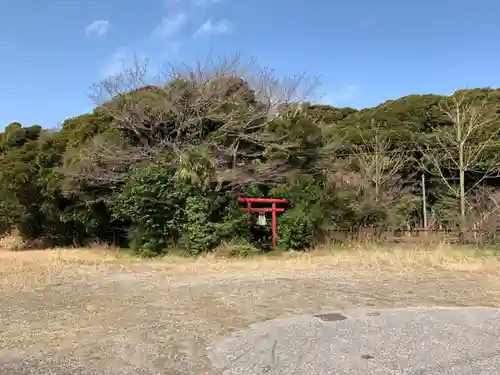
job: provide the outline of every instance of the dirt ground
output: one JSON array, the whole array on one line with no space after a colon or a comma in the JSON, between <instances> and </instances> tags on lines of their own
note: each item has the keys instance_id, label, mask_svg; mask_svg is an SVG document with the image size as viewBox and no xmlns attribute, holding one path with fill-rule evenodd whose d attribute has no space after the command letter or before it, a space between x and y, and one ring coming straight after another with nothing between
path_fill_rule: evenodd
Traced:
<instances>
[{"instance_id":1,"label":"dirt ground","mask_svg":"<svg viewBox=\"0 0 500 375\"><path fill-rule=\"evenodd\" d=\"M398 249L362 249L331 253L304 254L246 260L227 260L215 258L192 260L171 257L160 261L137 261L89 250L61 250L33 252L0 252L0 374L165 374L169 375L200 374L216 374L204 352L212 341L255 322L290 314L331 312L349 308L374 308L417 306L500 306L500 261L494 256L479 256L473 252L440 247L432 250Z\"/></svg>"}]
</instances>

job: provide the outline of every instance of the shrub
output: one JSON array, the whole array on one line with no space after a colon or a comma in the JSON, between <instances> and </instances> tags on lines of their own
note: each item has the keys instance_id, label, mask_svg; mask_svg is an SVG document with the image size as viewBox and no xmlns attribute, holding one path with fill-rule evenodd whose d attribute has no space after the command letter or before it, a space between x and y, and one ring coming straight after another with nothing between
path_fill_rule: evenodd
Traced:
<instances>
[{"instance_id":1,"label":"shrub","mask_svg":"<svg viewBox=\"0 0 500 375\"><path fill-rule=\"evenodd\" d=\"M115 196L110 205L115 219L130 222L130 247L142 255L159 255L165 252L168 248L176 246L182 234L185 221L184 208L187 197L196 195L199 191L194 187L187 184L179 184L173 177L169 170L162 165L158 163L139 170L127 183L119 194Z\"/></svg>"},{"instance_id":2,"label":"shrub","mask_svg":"<svg viewBox=\"0 0 500 375\"><path fill-rule=\"evenodd\" d=\"M316 229L316 224L312 214L308 207L304 205L300 205L286 211L280 218L278 225L278 244L281 249L286 250L293 249L297 250L309 248L313 246Z\"/></svg>"},{"instance_id":3,"label":"shrub","mask_svg":"<svg viewBox=\"0 0 500 375\"><path fill-rule=\"evenodd\" d=\"M211 202L206 197L200 196L187 197L185 204L185 221L182 239L183 245L189 253L193 255L198 254L213 247L216 244L217 240L214 223L210 222L209 218L211 211Z\"/></svg>"},{"instance_id":4,"label":"shrub","mask_svg":"<svg viewBox=\"0 0 500 375\"><path fill-rule=\"evenodd\" d=\"M254 246L246 240L242 238L237 238L226 242L222 242L218 247L215 252L219 256L227 257L246 258L250 257L255 256L261 253L261 250Z\"/></svg>"},{"instance_id":5,"label":"shrub","mask_svg":"<svg viewBox=\"0 0 500 375\"><path fill-rule=\"evenodd\" d=\"M283 214L279 215L278 222L278 245L283 250L297 249L295 250L305 249L313 246L316 237L319 236L326 221L329 215L325 213L328 209L330 197L320 184L307 177L304 177L291 183L279 186L270 191L270 195L274 197L282 197L288 199L290 205Z\"/></svg>"}]
</instances>

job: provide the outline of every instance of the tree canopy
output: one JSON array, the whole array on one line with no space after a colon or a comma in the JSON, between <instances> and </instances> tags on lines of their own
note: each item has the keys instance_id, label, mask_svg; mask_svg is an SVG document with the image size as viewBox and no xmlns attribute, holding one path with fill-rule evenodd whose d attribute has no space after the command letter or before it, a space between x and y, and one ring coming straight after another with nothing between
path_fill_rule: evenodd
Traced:
<instances>
[{"instance_id":1,"label":"tree canopy","mask_svg":"<svg viewBox=\"0 0 500 375\"><path fill-rule=\"evenodd\" d=\"M309 94L316 81L303 75L281 78L266 69L242 69L235 60L222 60L209 66L205 64L169 70L161 82L146 82L144 67L134 67L93 87L94 110L65 121L57 131L50 131L38 125L8 124L0 135L0 230L4 233L15 230L28 239L42 239L50 245L79 246L96 241L130 247L144 255L162 254L176 247L192 253L209 250L222 241L248 237L249 228L236 203L236 195L289 197L290 206L279 218L280 247L302 249L315 245L336 231L355 231L367 226L407 230L414 228L453 228L495 231L500 202L499 123L500 89L461 90L448 97L437 95L410 95L366 109L340 108L311 102ZM422 183L426 188L426 207L422 200Z\"/></svg>"}]
</instances>

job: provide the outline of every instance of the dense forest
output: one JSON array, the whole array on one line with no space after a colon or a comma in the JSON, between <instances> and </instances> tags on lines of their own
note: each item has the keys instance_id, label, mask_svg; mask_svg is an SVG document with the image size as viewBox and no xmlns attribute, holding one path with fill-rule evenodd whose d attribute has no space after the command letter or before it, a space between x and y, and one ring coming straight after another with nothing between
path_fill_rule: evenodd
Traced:
<instances>
[{"instance_id":1,"label":"dense forest","mask_svg":"<svg viewBox=\"0 0 500 375\"><path fill-rule=\"evenodd\" d=\"M49 246L82 246L96 242L128 247L143 255L161 254L173 249L182 249L191 255L212 249L222 242L250 239L250 230L235 198L239 195L258 197L286 197L290 203L278 221L280 249L307 249L342 231L353 233L367 227L407 231L417 228L458 230L462 233L477 231L493 242L500 212L500 135L500 90L488 88L458 91L449 97L437 95L412 95L388 101L376 107L359 110L315 104L308 97L316 81L303 75L281 78L268 69L243 67L235 58L210 63L169 69L161 79L147 80L147 68L139 64L92 87L91 96L97 103L94 111L67 120L57 129L48 130L49 126L10 124L0 136L0 229L4 234L17 232L27 240L38 240Z\"/></svg>"}]
</instances>

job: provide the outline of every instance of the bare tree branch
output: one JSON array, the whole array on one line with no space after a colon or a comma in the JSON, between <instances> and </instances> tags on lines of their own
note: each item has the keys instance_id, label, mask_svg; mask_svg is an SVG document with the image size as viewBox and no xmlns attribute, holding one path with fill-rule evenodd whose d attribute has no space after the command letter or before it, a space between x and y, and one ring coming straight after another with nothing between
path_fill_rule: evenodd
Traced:
<instances>
[{"instance_id":1,"label":"bare tree branch","mask_svg":"<svg viewBox=\"0 0 500 375\"><path fill-rule=\"evenodd\" d=\"M384 134L379 125L373 124L369 136L358 127L358 133L362 141L360 145L354 145L355 159L359 166L360 171L364 179L372 184L375 190L375 200L380 200L382 192L384 188L389 188L390 184L393 189L395 184L399 181L398 176L407 159L405 151L397 152L391 152L391 142L388 134Z\"/></svg>"},{"instance_id":2,"label":"bare tree branch","mask_svg":"<svg viewBox=\"0 0 500 375\"><path fill-rule=\"evenodd\" d=\"M500 127L495 126L496 114L493 107L485 101L479 103L468 101L465 95L460 93L455 93L439 107L451 124L451 127L433 127L433 135L428 144L421 148L425 161L429 162L432 168L428 167L426 162L422 163L427 172L437 174L452 194L460 199L462 229L466 224L466 196L478 186L483 180L492 176L500 176L500 157L497 152L487 153L497 145L496 139L500 131ZM466 172L480 172L481 176L467 191L466 186ZM453 186L448 180L447 173L457 171L459 175L459 187Z\"/></svg>"},{"instance_id":3,"label":"bare tree branch","mask_svg":"<svg viewBox=\"0 0 500 375\"><path fill-rule=\"evenodd\" d=\"M78 171L91 179L115 180L126 176L131 167L160 153L169 153L177 156L173 159L181 162L183 152L194 153L190 146L210 150L204 157L215 158L211 164L219 181L223 177L233 180L227 182L237 184L246 181L279 179L284 172L286 156L297 145L288 141L286 134L280 137L269 130L269 123L275 120L289 108L299 105L311 95L320 80L301 74L290 77L279 77L274 71L258 66L254 60L245 65L238 55L227 58L209 59L192 64L168 65L154 84L148 73L148 62L136 60L131 67L93 86L91 96L101 110L112 116L114 128L118 129L126 145L126 149L110 149L106 142L99 142L85 150L86 155L81 155L80 160L100 159L102 171L82 168ZM266 156L278 151L284 155L279 162L271 162L264 167ZM116 163L122 164L116 175ZM252 160L261 164L251 164Z\"/></svg>"}]
</instances>

